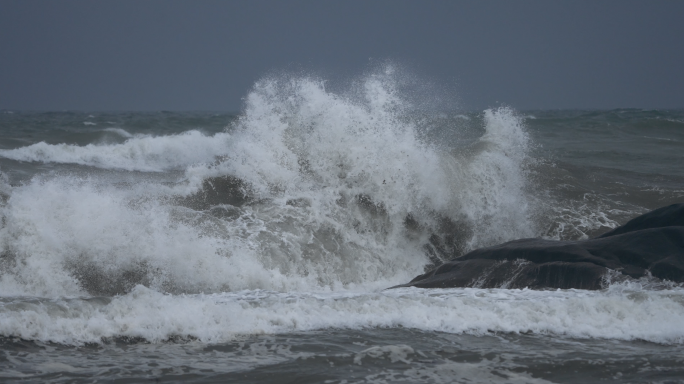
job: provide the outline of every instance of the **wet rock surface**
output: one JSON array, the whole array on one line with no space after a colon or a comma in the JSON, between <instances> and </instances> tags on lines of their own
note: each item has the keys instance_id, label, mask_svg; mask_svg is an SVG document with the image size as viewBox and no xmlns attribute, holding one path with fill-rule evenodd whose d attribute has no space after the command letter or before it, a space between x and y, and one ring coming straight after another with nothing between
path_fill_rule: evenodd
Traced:
<instances>
[{"instance_id":1,"label":"wet rock surface","mask_svg":"<svg viewBox=\"0 0 684 384\"><path fill-rule=\"evenodd\" d=\"M676 204L660 208L633 219L627 223L593 239L577 241L559 241L539 239L521 239L486 248L482 248L453 259L399 287L443 288L456 287L549 289L600 289L606 284L605 278L611 269L619 277L639 279L648 276L677 283L684 283L684 204Z\"/></svg>"}]
</instances>

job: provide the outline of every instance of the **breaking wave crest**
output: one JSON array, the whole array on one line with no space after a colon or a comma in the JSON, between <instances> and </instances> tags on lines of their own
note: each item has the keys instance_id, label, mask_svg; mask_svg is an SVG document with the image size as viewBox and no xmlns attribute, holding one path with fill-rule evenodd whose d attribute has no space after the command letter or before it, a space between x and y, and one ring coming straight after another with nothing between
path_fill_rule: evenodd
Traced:
<instances>
[{"instance_id":1,"label":"breaking wave crest","mask_svg":"<svg viewBox=\"0 0 684 384\"><path fill-rule=\"evenodd\" d=\"M109 144L105 143L92 143L82 146L70 144L50 144L43 142L20 148L5 150L0 150L0 156L14 160L29 162L60 163L76 164L108 169L117 169L131 171L159 172L184 168L189 165L201 162L211 162L216 156L223 155L230 136L227 132L208 136L196 130L187 131L181 134L165 136L139 135L132 135L122 129L108 127L105 131L114 133L127 139L124 143Z\"/></svg>"},{"instance_id":2,"label":"breaking wave crest","mask_svg":"<svg viewBox=\"0 0 684 384\"><path fill-rule=\"evenodd\" d=\"M682 291L645 291L641 289L597 291L560 291L452 289L404 289L373 293L282 293L263 291L247 291L206 295L166 295L139 285L126 295L110 298L39 300L35 299L16 301L11 305L0 305L0 312L4 320L0 325L0 334L29 339L79 345L90 342L96 343L122 337L153 342L172 340L197 340L207 343L227 342L244 335L301 332L330 328L351 329L401 327L430 331L484 335L500 332L542 334L576 338L603 338L623 340L643 340L667 344L684 342L682 330L684 295Z\"/></svg>"},{"instance_id":3,"label":"breaking wave crest","mask_svg":"<svg viewBox=\"0 0 684 384\"><path fill-rule=\"evenodd\" d=\"M158 183L142 174L135 180L113 182L105 176L80 176L57 174L34 177L30 182L11 188L2 211L0 286L3 294L50 296L69 295L113 295L125 293L140 283L157 291L174 293L227 292L246 289L299 290L381 289L408 280L429 266L477 247L537 234L528 172L530 143L521 120L512 109L502 108L483 111L479 137L455 146L442 146L432 133L434 121L424 117L399 90L396 73L389 69L360 79L349 93L328 92L322 80L306 77L274 77L258 81L246 99L245 111L225 132L207 136L195 131L169 136L136 136L118 144L81 146L37 144L0 153L4 157L25 161L66 162L111 169L154 171L184 169L184 176L175 182ZM454 118L454 124L442 129L442 134L458 139L463 118Z\"/></svg>"}]
</instances>

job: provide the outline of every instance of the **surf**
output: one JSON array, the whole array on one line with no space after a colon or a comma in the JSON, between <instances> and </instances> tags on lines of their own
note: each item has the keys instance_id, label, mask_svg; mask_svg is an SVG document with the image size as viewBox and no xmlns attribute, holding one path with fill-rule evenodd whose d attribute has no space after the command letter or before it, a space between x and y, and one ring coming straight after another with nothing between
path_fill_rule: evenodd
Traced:
<instances>
[{"instance_id":1,"label":"surf","mask_svg":"<svg viewBox=\"0 0 684 384\"><path fill-rule=\"evenodd\" d=\"M416 104L400 91L398 73L388 69L365 76L354 83L353 91L330 92L320 78L291 76L267 77L256 83L246 98L244 112L224 131L209 136L194 130L166 136L133 135L121 144L53 145L42 143L0 152L0 156L16 160L79 164L95 169L144 172L137 176L116 177L95 173L37 175L24 185L12 186L2 210L5 224L0 231L4 253L0 283L3 292L41 296L125 294L139 284L164 293L186 294L232 292L247 289L330 291L379 289L395 285L454 255L484 245L536 234L533 185L528 175L530 141L521 118L509 107L483 111L479 137L470 138L458 147L444 147L434 134L435 121L417 112ZM463 119L457 113L452 125L441 127L440 135L457 139ZM158 182L145 176L145 172L160 172L181 171L172 182Z\"/></svg>"}]
</instances>

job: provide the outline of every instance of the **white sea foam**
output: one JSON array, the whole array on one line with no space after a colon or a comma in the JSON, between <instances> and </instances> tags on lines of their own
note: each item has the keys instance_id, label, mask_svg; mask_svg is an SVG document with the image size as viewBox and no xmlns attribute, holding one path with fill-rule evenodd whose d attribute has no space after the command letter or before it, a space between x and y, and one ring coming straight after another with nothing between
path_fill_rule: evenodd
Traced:
<instances>
[{"instance_id":1,"label":"white sea foam","mask_svg":"<svg viewBox=\"0 0 684 384\"><path fill-rule=\"evenodd\" d=\"M71 344L98 342L111 337L140 337L155 343L179 336L194 338L207 343L227 342L243 335L288 333L335 328L352 329L398 327L461 334L484 335L498 332L543 334L577 338L603 338L625 340L643 340L667 344L684 342L684 331L680 328L684 318L684 290L648 291L635 290L579 291L555 291L458 289L438 290L405 289L372 293L281 293L265 291L251 291L206 295L167 295L138 285L130 294L109 299L63 299L43 300L5 299L0 306L0 334L31 340L50 341ZM412 352L403 346L387 349L370 349L357 357L359 365L367 358L386 358L399 361L409 359Z\"/></svg>"},{"instance_id":2,"label":"white sea foam","mask_svg":"<svg viewBox=\"0 0 684 384\"><path fill-rule=\"evenodd\" d=\"M129 139L123 143L106 145L90 144L83 146L64 144L49 144L42 142L25 147L8 150L0 150L0 156L19 161L55 163L66 163L86 165L100 168L145 171L161 171L177 169L182 169L191 164L214 161L216 157L224 154L230 137L229 133L220 133L210 136L205 135L198 131L194 130L175 135L161 136L138 135L134 137L124 130L115 128L107 129Z\"/></svg>"},{"instance_id":3,"label":"white sea foam","mask_svg":"<svg viewBox=\"0 0 684 384\"><path fill-rule=\"evenodd\" d=\"M283 290L304 289L318 290L387 287L408 279L421 271L425 261L420 250L392 248L394 252L381 252L382 242L375 242L376 234L345 234L343 226L312 207L295 207L284 203L267 207L230 208L238 213L237 217L220 219L207 212L200 212L170 204L166 198L174 189L150 183L114 187L96 180L62 177L35 181L11 190L11 197L3 209L5 224L0 232L4 255L1 260L0 291L6 294L47 296L76 295L91 292L122 293L133 283L143 283L161 291L176 292L216 292L259 288ZM101 286L103 282L112 288Z\"/></svg>"},{"instance_id":4,"label":"white sea foam","mask_svg":"<svg viewBox=\"0 0 684 384\"><path fill-rule=\"evenodd\" d=\"M390 71L360 79L351 93L328 92L323 81L310 78L268 78L258 82L246 100L245 112L229 131L208 136L197 131L165 136L133 135L117 128L106 129L127 139L124 143L82 146L38 144L0 152L0 156L16 160L70 163L110 169L152 171L183 170L182 181L162 185L145 175L133 175L126 183L107 175L82 177L62 173L38 176L12 188L2 174L0 184L0 335L78 345L115 337L140 337L155 343L180 336L211 343L226 342L242 335L271 334L317 330L392 327L480 335L498 332L545 334L581 338L639 339L662 343L684 343L684 289L664 285L648 291L641 282L621 282L599 292L460 289L438 290L378 290L413 279L430 262L424 248L440 235L444 244L453 241L462 251L537 234L534 186L528 176L530 141L520 116L506 107L482 112L483 136L449 150L430 141L424 121L415 117L412 104L398 92L394 75ZM240 206L220 205L189 208L206 181L228 176L240 179L252 203ZM617 225L615 221L588 208L568 206L555 212L578 232ZM410 346L373 346L354 356L360 365L377 358L403 363L420 354ZM486 382L495 380L490 371L473 365L450 363L415 376L433 375L436 382L462 369ZM563 238L569 230L561 227L548 235ZM509 378L524 382L533 378L511 372Z\"/></svg>"},{"instance_id":5,"label":"white sea foam","mask_svg":"<svg viewBox=\"0 0 684 384\"><path fill-rule=\"evenodd\" d=\"M578 202L572 201L567 202L565 206L551 206L550 210L554 212L554 221L551 227L547 231L544 237L552 240L588 239L590 236L586 233L591 233L602 229L606 230L616 228L620 224L609 217L608 209L605 204L592 194L586 193L583 201ZM626 216L644 212L624 212L613 210L612 214L622 214Z\"/></svg>"},{"instance_id":6,"label":"white sea foam","mask_svg":"<svg viewBox=\"0 0 684 384\"><path fill-rule=\"evenodd\" d=\"M449 153L423 138L421 122L411 118L412 104L400 96L392 73L381 73L364 78L350 95L327 92L322 81L309 78L269 78L257 83L247 99L245 111L231 131L208 137L196 131L170 136L134 136L122 144L77 146L40 144L0 152L2 156L29 161L56 161L132 170L185 169L186 182L168 186L147 181L119 184L103 178L78 178L71 176L38 177L14 190L2 211L5 219L0 238L5 257L1 259L0 290L6 294L48 296L124 293L138 283L162 292L182 293L219 292L253 289L321 291L378 289L406 282L421 272L428 261L424 247L432 233L443 234L445 222L462 230L454 241L465 250L535 234L526 169L528 140L520 119L508 108L484 111L484 136L460 153ZM229 175L243 180L256 203L240 207L219 206L214 208L232 212L228 217L184 207L177 199L195 193L207 178ZM407 227L408 217L416 224Z\"/></svg>"}]
</instances>

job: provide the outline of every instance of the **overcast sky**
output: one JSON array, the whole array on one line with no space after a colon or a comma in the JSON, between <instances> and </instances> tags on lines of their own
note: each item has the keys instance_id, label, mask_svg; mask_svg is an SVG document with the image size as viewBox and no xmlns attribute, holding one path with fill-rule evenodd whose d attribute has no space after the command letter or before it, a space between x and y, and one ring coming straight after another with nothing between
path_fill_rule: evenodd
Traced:
<instances>
[{"instance_id":1,"label":"overcast sky","mask_svg":"<svg viewBox=\"0 0 684 384\"><path fill-rule=\"evenodd\" d=\"M283 71L308 72L334 79L352 78L370 70L375 63L390 60L451 92L461 108L470 109L506 104L520 109L576 108L684 108L684 1L631 1L627 0L559 1L434 1L371 0L185 1L164 0L66 1L0 0L0 110L193 110L238 111L255 81L270 73Z\"/></svg>"}]
</instances>

